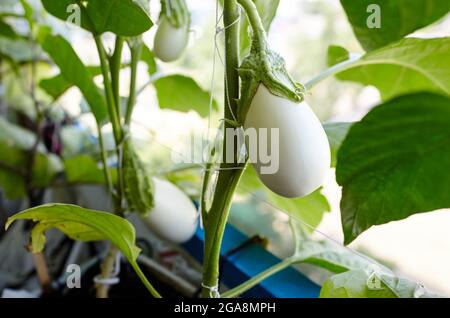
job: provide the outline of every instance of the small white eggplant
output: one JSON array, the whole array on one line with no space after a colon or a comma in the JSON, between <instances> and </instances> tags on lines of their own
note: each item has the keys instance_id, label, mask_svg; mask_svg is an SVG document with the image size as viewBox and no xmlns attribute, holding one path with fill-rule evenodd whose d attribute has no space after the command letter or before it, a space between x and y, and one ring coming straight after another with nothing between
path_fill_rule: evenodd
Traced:
<instances>
[{"instance_id":1,"label":"small white eggplant","mask_svg":"<svg viewBox=\"0 0 450 318\"><path fill-rule=\"evenodd\" d=\"M167 181L156 178L153 178L154 188L154 206L150 213L143 217L145 223L154 233L167 240L176 243L182 243L188 241L194 234L197 228L198 221L197 214L197 210L190 198L174 185Z\"/></svg>"},{"instance_id":2,"label":"small white eggplant","mask_svg":"<svg viewBox=\"0 0 450 318\"><path fill-rule=\"evenodd\" d=\"M157 32L156 33L154 41L154 52L157 58L165 62L171 62L176 60L180 58L184 51L187 46L189 38L189 26L185 25L178 28L174 26L170 23L166 17L161 17Z\"/></svg>"},{"instance_id":3,"label":"small white eggplant","mask_svg":"<svg viewBox=\"0 0 450 318\"><path fill-rule=\"evenodd\" d=\"M279 128L279 164L278 171L272 174L261 174L262 165L259 161L253 164L262 182L270 189L281 196L290 198L306 196L321 186L330 168L330 146L325 132L320 122L306 102L296 103L286 98L273 95L264 85L260 84L252 101L245 119L244 129L253 128L258 130L265 127L269 131L273 128Z\"/></svg>"}]
</instances>

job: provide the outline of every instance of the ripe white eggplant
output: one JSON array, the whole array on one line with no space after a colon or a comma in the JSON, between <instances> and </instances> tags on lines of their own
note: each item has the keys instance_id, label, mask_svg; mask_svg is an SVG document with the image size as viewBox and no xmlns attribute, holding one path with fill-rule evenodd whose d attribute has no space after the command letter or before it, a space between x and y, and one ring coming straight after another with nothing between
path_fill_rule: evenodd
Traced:
<instances>
[{"instance_id":1,"label":"ripe white eggplant","mask_svg":"<svg viewBox=\"0 0 450 318\"><path fill-rule=\"evenodd\" d=\"M196 207L187 195L170 182L153 177L154 189L154 208L143 218L147 226L156 234L169 241L176 243L182 243L188 241L194 234L196 230L198 222Z\"/></svg>"},{"instance_id":2,"label":"ripe white eggplant","mask_svg":"<svg viewBox=\"0 0 450 318\"><path fill-rule=\"evenodd\" d=\"M171 62L176 60L180 58L184 51L188 43L189 37L189 25L184 25L177 28L170 23L165 16L161 17L157 32L156 33L154 41L154 52L157 58L165 62Z\"/></svg>"},{"instance_id":3,"label":"ripe white eggplant","mask_svg":"<svg viewBox=\"0 0 450 318\"><path fill-rule=\"evenodd\" d=\"M269 132L271 128L279 128L279 170L272 174L262 174L260 169L263 165L259 161L253 164L263 183L274 192L281 196L290 198L306 196L321 186L330 168L330 146L325 132L319 120L306 102L296 103L286 98L273 95L264 85L260 84L252 101L245 119L244 129L253 128L257 129L266 128Z\"/></svg>"}]
</instances>

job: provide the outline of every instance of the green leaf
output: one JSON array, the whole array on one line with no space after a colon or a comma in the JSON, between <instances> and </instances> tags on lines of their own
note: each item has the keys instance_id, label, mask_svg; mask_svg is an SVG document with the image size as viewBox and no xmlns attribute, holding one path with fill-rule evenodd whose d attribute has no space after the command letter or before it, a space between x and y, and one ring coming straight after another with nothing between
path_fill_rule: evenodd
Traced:
<instances>
[{"instance_id":1,"label":"green leaf","mask_svg":"<svg viewBox=\"0 0 450 318\"><path fill-rule=\"evenodd\" d=\"M25 196L25 186L23 174L25 173L24 168L28 166L29 152L34 146L36 139L35 135L29 131L13 124L0 117L0 184L9 199L17 199ZM52 154L48 154L43 144L39 144L37 148L37 153L34 161L31 185L35 187L42 188L48 186L53 180L57 173L61 172L62 166L59 158ZM14 169L13 172L10 168Z\"/></svg>"},{"instance_id":2,"label":"green leaf","mask_svg":"<svg viewBox=\"0 0 450 318\"><path fill-rule=\"evenodd\" d=\"M438 297L429 292L422 286L418 283L412 282L406 279L396 277L391 274L375 268L365 268L367 269L354 270L335 275L326 280L321 288L320 298L423 298Z\"/></svg>"},{"instance_id":3,"label":"green leaf","mask_svg":"<svg viewBox=\"0 0 450 318\"><path fill-rule=\"evenodd\" d=\"M450 38L441 38L429 39L407 38L381 49L368 53L361 58L352 63L347 64L343 71L337 74L337 79L358 82L365 85L373 85L378 88L384 100L410 93L427 91L450 94L450 53Z\"/></svg>"},{"instance_id":4,"label":"green leaf","mask_svg":"<svg viewBox=\"0 0 450 318\"><path fill-rule=\"evenodd\" d=\"M327 123L323 125L329 141L331 149L331 163L332 167L336 167L337 155L338 151L348 132L350 128L353 123L345 123Z\"/></svg>"},{"instance_id":5,"label":"green leaf","mask_svg":"<svg viewBox=\"0 0 450 318\"><path fill-rule=\"evenodd\" d=\"M269 32L272 22L276 15L280 0L253 0L256 6L266 32ZM241 56L246 56L249 52L251 43L251 39L249 33L249 24L248 19L243 11L242 13L240 28L240 44Z\"/></svg>"},{"instance_id":6,"label":"green leaf","mask_svg":"<svg viewBox=\"0 0 450 318\"><path fill-rule=\"evenodd\" d=\"M65 92L71 88L74 84L67 80L63 74L58 74L50 78L44 79L39 82L39 87L41 88L49 95L55 100L62 96ZM141 59L142 62L146 63L148 67L148 71L150 75L154 74L157 70L157 66L152 52L145 44L142 47ZM91 77L94 78L102 73L100 66L86 66L87 69ZM125 64L122 64L122 68L126 66Z\"/></svg>"},{"instance_id":7,"label":"green leaf","mask_svg":"<svg viewBox=\"0 0 450 318\"><path fill-rule=\"evenodd\" d=\"M35 23L35 21L33 15L33 9L29 3L25 0L20 0L20 2L23 8L25 17L30 27L31 29Z\"/></svg>"},{"instance_id":8,"label":"green leaf","mask_svg":"<svg viewBox=\"0 0 450 318\"><path fill-rule=\"evenodd\" d=\"M81 27L95 34L101 34L109 31L118 35L125 36L136 36L148 31L153 24L145 10L138 4L131 0L87 0L83 1L77 0L42 0L44 7L49 13L62 20L69 21L73 12L68 12L67 8L72 5L78 5L83 3L83 7L81 11Z\"/></svg>"},{"instance_id":9,"label":"green leaf","mask_svg":"<svg viewBox=\"0 0 450 318\"><path fill-rule=\"evenodd\" d=\"M0 140L0 184L5 193L7 198L12 199L16 199L24 197L26 193L24 178L26 171L24 168L29 164L29 151L19 148L21 146L13 145ZM37 152L33 167L31 185L36 188L43 188L49 185L53 180L57 173L61 172L62 166L58 157L52 154L46 154L42 152Z\"/></svg>"},{"instance_id":10,"label":"green leaf","mask_svg":"<svg viewBox=\"0 0 450 318\"><path fill-rule=\"evenodd\" d=\"M151 75L156 73L157 71L157 67L155 59L153 52L149 49L147 45L143 44L142 47L141 55L140 59L147 64L148 69L148 73Z\"/></svg>"},{"instance_id":11,"label":"green leaf","mask_svg":"<svg viewBox=\"0 0 450 318\"><path fill-rule=\"evenodd\" d=\"M134 263L141 250L135 244L136 239L134 227L126 220L110 213L86 209L74 205L62 204L47 204L41 206L29 209L19 213L9 218L6 224L6 230L15 221L20 219L31 220L38 223L38 228L33 230L32 239L33 253L41 252L44 247L45 239L45 230L52 228L57 228L74 240L88 241L109 240L116 246L131 263Z\"/></svg>"},{"instance_id":12,"label":"green leaf","mask_svg":"<svg viewBox=\"0 0 450 318\"><path fill-rule=\"evenodd\" d=\"M252 165L248 165L241 179L237 189L240 194L245 195L251 193L259 197L258 198L267 205L273 208L289 215L294 219L300 220L306 223L310 226L315 227L320 223L325 213L330 211L330 207L326 197L322 195L319 189L304 198L290 199L282 197L274 193L265 186L260 180L255 170ZM311 227L306 227L307 231L311 231Z\"/></svg>"},{"instance_id":13,"label":"green leaf","mask_svg":"<svg viewBox=\"0 0 450 318\"><path fill-rule=\"evenodd\" d=\"M50 55L52 59L59 68L64 79L68 82L78 87L90 106L92 112L99 123L106 119L107 115L107 110L104 97L100 92L98 88L92 80L92 76L87 67L82 62L70 44L64 38L58 35L54 36L49 34L42 34L40 41L43 49Z\"/></svg>"},{"instance_id":14,"label":"green leaf","mask_svg":"<svg viewBox=\"0 0 450 318\"><path fill-rule=\"evenodd\" d=\"M343 247L329 241L317 241L310 239L304 239L299 243L300 249L295 256L302 260L301 262L311 264L328 270L334 273L341 273L350 270L356 270L361 269L377 262L368 258L355 254L357 253L346 249Z\"/></svg>"},{"instance_id":15,"label":"green leaf","mask_svg":"<svg viewBox=\"0 0 450 318\"><path fill-rule=\"evenodd\" d=\"M0 20L0 36L5 37L12 39L17 39L18 37L18 36L12 27L4 21Z\"/></svg>"},{"instance_id":16,"label":"green leaf","mask_svg":"<svg viewBox=\"0 0 450 318\"><path fill-rule=\"evenodd\" d=\"M450 165L450 97L427 93L421 93L400 97L375 108L360 122L353 125L339 151L336 172L337 181L343 188L341 207L342 223L346 244L350 243L361 233L372 226L406 218L412 214L450 207Z\"/></svg>"},{"instance_id":17,"label":"green leaf","mask_svg":"<svg viewBox=\"0 0 450 318\"><path fill-rule=\"evenodd\" d=\"M413 0L403 1L381 0L341 0L341 3L353 28L355 34L361 44L366 51L370 51L379 48L403 38L403 37L440 19L450 11L450 2L447 0ZM378 6L380 14L380 28L372 27L374 9L371 8L375 5Z\"/></svg>"},{"instance_id":18,"label":"green leaf","mask_svg":"<svg viewBox=\"0 0 450 318\"><path fill-rule=\"evenodd\" d=\"M295 219L301 220L310 226L315 227L319 225L325 213L330 211L330 207L326 197L322 195L319 189L307 196L302 198L288 199L280 196L268 190L267 191L267 196L269 201L282 212L286 213ZM308 231L312 231L312 228L307 227Z\"/></svg>"},{"instance_id":19,"label":"green leaf","mask_svg":"<svg viewBox=\"0 0 450 318\"><path fill-rule=\"evenodd\" d=\"M327 58L327 65L331 67L337 64L345 61L349 59L350 58L350 54L348 50L340 46L332 45L328 47Z\"/></svg>"},{"instance_id":20,"label":"green leaf","mask_svg":"<svg viewBox=\"0 0 450 318\"><path fill-rule=\"evenodd\" d=\"M63 74L58 74L52 77L44 79L39 82L39 87L41 88L49 95L55 100L62 96L65 92L71 88L74 84L67 80ZM101 68L98 66L87 66L86 68L92 79L93 78L101 73Z\"/></svg>"},{"instance_id":21,"label":"green leaf","mask_svg":"<svg viewBox=\"0 0 450 318\"><path fill-rule=\"evenodd\" d=\"M26 195L25 188L24 179L22 175L10 170L9 167L15 168L19 167L19 171L23 173L23 168L27 162L24 161L25 157L19 149L9 146L4 142L0 140L0 185L4 192L7 198L12 200L21 198Z\"/></svg>"},{"instance_id":22,"label":"green leaf","mask_svg":"<svg viewBox=\"0 0 450 318\"><path fill-rule=\"evenodd\" d=\"M166 109L166 108L182 112L187 112L194 109L200 116L204 117L209 114L210 94L202 89L192 78L181 75L171 75L159 79L154 83L157 93L160 109ZM214 99L212 104L213 110L217 110L217 103Z\"/></svg>"},{"instance_id":23,"label":"green leaf","mask_svg":"<svg viewBox=\"0 0 450 318\"><path fill-rule=\"evenodd\" d=\"M72 183L100 184L105 184L105 177L102 166L98 166L100 165L90 156L86 155L81 155L64 160L64 168L66 176L67 182ZM117 178L116 169L111 169L110 172L113 180Z\"/></svg>"}]
</instances>

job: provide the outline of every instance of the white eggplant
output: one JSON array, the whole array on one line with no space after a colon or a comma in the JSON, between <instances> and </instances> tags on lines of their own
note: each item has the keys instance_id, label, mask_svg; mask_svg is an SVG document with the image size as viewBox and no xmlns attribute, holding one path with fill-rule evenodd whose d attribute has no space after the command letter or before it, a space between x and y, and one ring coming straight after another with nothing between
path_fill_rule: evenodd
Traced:
<instances>
[{"instance_id":1,"label":"white eggplant","mask_svg":"<svg viewBox=\"0 0 450 318\"><path fill-rule=\"evenodd\" d=\"M279 128L279 170L272 174L261 174L262 165L259 161L253 164L262 182L271 190L281 196L290 198L306 196L321 186L330 168L330 146L325 132L320 122L306 102L297 103L285 98L273 95L264 85L260 84L252 101L245 119L244 128L268 129Z\"/></svg>"},{"instance_id":2,"label":"white eggplant","mask_svg":"<svg viewBox=\"0 0 450 318\"><path fill-rule=\"evenodd\" d=\"M198 222L196 207L187 195L170 182L161 179L153 178L154 188L154 207L148 215L142 217L146 224L154 233L167 240L176 243L182 243L188 241L194 234L196 230Z\"/></svg>"},{"instance_id":3,"label":"white eggplant","mask_svg":"<svg viewBox=\"0 0 450 318\"><path fill-rule=\"evenodd\" d=\"M162 61L167 62L171 62L176 60L180 58L184 51L187 46L189 38L189 32L188 25L182 26L178 28L172 25L171 24L166 17L162 17L159 24L158 29L155 36L154 43L154 55Z\"/></svg>"}]
</instances>

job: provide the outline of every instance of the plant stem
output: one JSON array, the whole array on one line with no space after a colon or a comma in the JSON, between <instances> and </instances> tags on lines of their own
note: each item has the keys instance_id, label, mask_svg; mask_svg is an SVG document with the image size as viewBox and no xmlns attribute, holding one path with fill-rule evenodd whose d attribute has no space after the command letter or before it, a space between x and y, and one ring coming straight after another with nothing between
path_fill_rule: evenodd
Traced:
<instances>
[{"instance_id":1,"label":"plant stem","mask_svg":"<svg viewBox=\"0 0 450 318\"><path fill-rule=\"evenodd\" d=\"M266 37L266 33L260 17L255 4L252 0L237 0L244 10L249 20L253 33L253 40L257 42L259 49L265 49L267 42Z\"/></svg>"},{"instance_id":2,"label":"plant stem","mask_svg":"<svg viewBox=\"0 0 450 318\"><path fill-rule=\"evenodd\" d=\"M103 136L100 123L97 123L98 139L99 141L100 153L103 169L105 179L107 183L108 189L110 192L112 199L115 200L114 187L113 182L111 176L109 172L107 161L107 155L104 143Z\"/></svg>"},{"instance_id":3,"label":"plant stem","mask_svg":"<svg viewBox=\"0 0 450 318\"><path fill-rule=\"evenodd\" d=\"M108 63L108 59L99 35L94 36L101 64L102 73L104 82L104 86L109 115L112 125L116 147L122 143L122 133L119 116L117 112L117 108L115 103L114 92L110 76L111 71ZM100 278L109 278L113 270L114 262L118 252L116 247L112 245L109 249L107 256L101 266ZM122 193L120 183L120 181L117 184L117 196L113 195L114 211L116 215L123 216L122 205ZM103 284L99 284L97 287L96 294L98 298L108 298L109 285ZM108 166L107 166L103 140L99 126L99 140L101 148L103 168L107 173ZM115 75L111 75L111 78L116 78L115 82L118 84L118 71L120 71L120 60L119 62L119 69L114 69ZM120 169L118 169L118 179L120 180ZM117 149L118 154L121 152ZM112 186L109 190L113 190Z\"/></svg>"},{"instance_id":4,"label":"plant stem","mask_svg":"<svg viewBox=\"0 0 450 318\"><path fill-rule=\"evenodd\" d=\"M203 272L203 286L202 293L203 297L211 297L211 287L215 287L218 285L220 252L221 245L226 224L234 193L247 163L233 164L227 164L223 163L221 167L227 170L221 169L217 181L214 197L210 211L206 214L205 231L205 238ZM235 23L239 18L239 12L236 0L224 0L224 20L226 51L225 61L226 65L225 84L225 119L233 120L234 114L237 114L237 101L239 97L239 78L238 74L239 60L239 24ZM225 137L223 155L226 156L226 139ZM231 127L225 120L225 129ZM237 150L234 155L237 156Z\"/></svg>"},{"instance_id":5,"label":"plant stem","mask_svg":"<svg viewBox=\"0 0 450 318\"><path fill-rule=\"evenodd\" d=\"M155 298L162 298L162 297L155 289L147 279L142 271L138 265L135 261L131 262L130 262L133 268L145 286L149 291Z\"/></svg>"},{"instance_id":6,"label":"plant stem","mask_svg":"<svg viewBox=\"0 0 450 318\"><path fill-rule=\"evenodd\" d=\"M305 84L305 89L309 90L320 82L328 77L340 72L341 72L354 66L354 64L358 62L361 59L362 55L355 55L355 56L347 60L337 64L327 69L319 74L315 77L310 80Z\"/></svg>"},{"instance_id":7,"label":"plant stem","mask_svg":"<svg viewBox=\"0 0 450 318\"><path fill-rule=\"evenodd\" d=\"M285 269L290 266L299 261L296 257L290 257L278 263L257 275L240 285L234 288L229 290L222 295L223 298L232 298L238 296L243 293L247 291L269 277Z\"/></svg>"},{"instance_id":8,"label":"plant stem","mask_svg":"<svg viewBox=\"0 0 450 318\"><path fill-rule=\"evenodd\" d=\"M112 89L114 100L116 108L116 112L120 120L121 109L120 90L120 74L122 55L124 40L123 36L116 36L114 52L110 60L111 75Z\"/></svg>"},{"instance_id":9,"label":"plant stem","mask_svg":"<svg viewBox=\"0 0 450 318\"><path fill-rule=\"evenodd\" d=\"M117 248L113 245L111 244L108 251L107 255L103 261L101 265L101 269L100 276L101 279L106 279L110 278L113 273L116 260L118 252L119 252ZM96 286L96 298L108 298L108 296L110 285L104 284L99 284L97 285Z\"/></svg>"},{"instance_id":10,"label":"plant stem","mask_svg":"<svg viewBox=\"0 0 450 318\"><path fill-rule=\"evenodd\" d=\"M136 102L137 90L136 92L137 72L137 68L140 58L142 50L142 44L141 43L130 46L131 56L131 63L130 67L131 73L129 95L126 112L125 119L125 125L129 126L131 122L132 114Z\"/></svg>"},{"instance_id":11,"label":"plant stem","mask_svg":"<svg viewBox=\"0 0 450 318\"><path fill-rule=\"evenodd\" d=\"M110 76L110 68L108 62L108 58L99 35L95 35L94 37L98 52L100 60L102 72L104 83L104 87L106 96L106 100L111 123L112 123L113 131L116 143L120 143L122 140L122 133L120 125L120 120L118 114L117 114Z\"/></svg>"}]
</instances>

